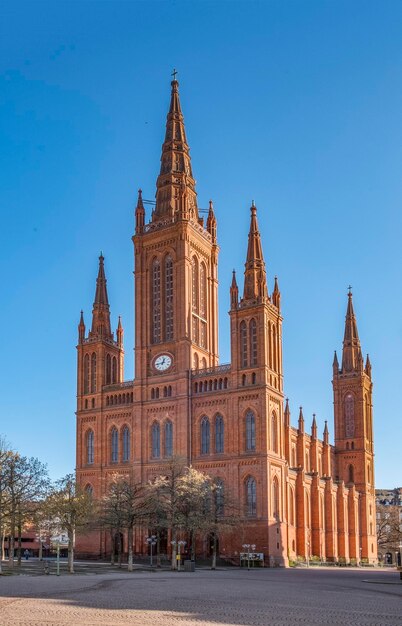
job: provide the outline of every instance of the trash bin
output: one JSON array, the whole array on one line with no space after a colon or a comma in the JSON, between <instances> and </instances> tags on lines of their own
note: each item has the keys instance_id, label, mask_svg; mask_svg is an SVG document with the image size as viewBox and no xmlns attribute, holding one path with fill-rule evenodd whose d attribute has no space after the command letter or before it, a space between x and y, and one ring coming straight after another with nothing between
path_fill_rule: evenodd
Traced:
<instances>
[{"instance_id":1,"label":"trash bin","mask_svg":"<svg viewBox=\"0 0 402 626\"><path fill-rule=\"evenodd\" d=\"M184 571L189 572L195 572L195 561L191 560L184 560Z\"/></svg>"}]
</instances>

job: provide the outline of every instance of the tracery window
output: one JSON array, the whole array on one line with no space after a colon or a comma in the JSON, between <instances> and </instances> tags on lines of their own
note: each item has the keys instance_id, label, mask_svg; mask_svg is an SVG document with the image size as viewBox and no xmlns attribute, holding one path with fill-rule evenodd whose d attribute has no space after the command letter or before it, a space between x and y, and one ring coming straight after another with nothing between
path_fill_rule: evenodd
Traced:
<instances>
[{"instance_id":1,"label":"tracery window","mask_svg":"<svg viewBox=\"0 0 402 626\"><path fill-rule=\"evenodd\" d=\"M254 366L257 365L257 326L256 321L253 317L250 322L249 328L250 342L250 366Z\"/></svg>"},{"instance_id":2,"label":"tracery window","mask_svg":"<svg viewBox=\"0 0 402 626\"><path fill-rule=\"evenodd\" d=\"M256 517L256 482L253 477L249 477L246 482L246 513L248 517Z\"/></svg>"},{"instance_id":3,"label":"tracery window","mask_svg":"<svg viewBox=\"0 0 402 626\"><path fill-rule=\"evenodd\" d=\"M87 464L93 464L94 462L94 432L90 429L87 434Z\"/></svg>"},{"instance_id":4,"label":"tracery window","mask_svg":"<svg viewBox=\"0 0 402 626\"><path fill-rule=\"evenodd\" d=\"M173 454L173 425L171 421L167 420L165 424L165 457L171 457Z\"/></svg>"},{"instance_id":5,"label":"tracery window","mask_svg":"<svg viewBox=\"0 0 402 626\"><path fill-rule=\"evenodd\" d=\"M91 359L91 393L95 393L96 391L96 354L92 352Z\"/></svg>"},{"instance_id":6,"label":"tracery window","mask_svg":"<svg viewBox=\"0 0 402 626\"><path fill-rule=\"evenodd\" d=\"M111 433L111 460L114 464L118 462L118 432L116 427L113 427Z\"/></svg>"},{"instance_id":7,"label":"tracery window","mask_svg":"<svg viewBox=\"0 0 402 626\"><path fill-rule=\"evenodd\" d=\"M201 421L201 454L209 454L210 450L210 423L208 417L204 416Z\"/></svg>"},{"instance_id":8,"label":"tracery window","mask_svg":"<svg viewBox=\"0 0 402 626\"><path fill-rule=\"evenodd\" d=\"M130 458L130 431L129 429L126 425L123 430L122 438L123 442L123 462L128 462Z\"/></svg>"},{"instance_id":9,"label":"tracery window","mask_svg":"<svg viewBox=\"0 0 402 626\"><path fill-rule=\"evenodd\" d=\"M152 457L155 458L159 458L160 456L160 426L158 422L155 422L152 426Z\"/></svg>"},{"instance_id":10,"label":"tracery window","mask_svg":"<svg viewBox=\"0 0 402 626\"><path fill-rule=\"evenodd\" d=\"M106 359L106 377L105 375L106 380L106 384L110 384L111 382L111 375L112 377L111 370L112 369L111 362L111 355L109 354L107 354Z\"/></svg>"},{"instance_id":11,"label":"tracery window","mask_svg":"<svg viewBox=\"0 0 402 626\"><path fill-rule=\"evenodd\" d=\"M115 357L113 357L112 364L112 382L114 385L117 381L117 358Z\"/></svg>"},{"instance_id":12,"label":"tracery window","mask_svg":"<svg viewBox=\"0 0 402 626\"><path fill-rule=\"evenodd\" d=\"M271 430L272 446L272 450L276 453L278 453L278 427L276 415L273 411L271 418Z\"/></svg>"},{"instance_id":13,"label":"tracery window","mask_svg":"<svg viewBox=\"0 0 402 626\"><path fill-rule=\"evenodd\" d=\"M159 259L154 259L152 266L152 343L159 343L161 340L161 271Z\"/></svg>"},{"instance_id":14,"label":"tracery window","mask_svg":"<svg viewBox=\"0 0 402 626\"><path fill-rule=\"evenodd\" d=\"M89 393L90 385L90 358L88 354L86 354L84 358L84 394L88 394Z\"/></svg>"},{"instance_id":15,"label":"tracery window","mask_svg":"<svg viewBox=\"0 0 402 626\"><path fill-rule=\"evenodd\" d=\"M348 393L345 398L344 405L345 430L345 437L350 438L354 437L354 432L355 428L354 421L354 396L350 393Z\"/></svg>"},{"instance_id":16,"label":"tracery window","mask_svg":"<svg viewBox=\"0 0 402 626\"><path fill-rule=\"evenodd\" d=\"M172 258L169 254L165 260L165 337L168 342L173 339L174 328L173 299L173 263Z\"/></svg>"},{"instance_id":17,"label":"tracery window","mask_svg":"<svg viewBox=\"0 0 402 626\"><path fill-rule=\"evenodd\" d=\"M246 451L254 451L256 446L255 427L255 417L253 411L249 410L246 415Z\"/></svg>"},{"instance_id":18,"label":"tracery window","mask_svg":"<svg viewBox=\"0 0 402 626\"><path fill-rule=\"evenodd\" d=\"M222 415L217 415L215 419L215 449L216 453L224 453L224 421Z\"/></svg>"},{"instance_id":19,"label":"tracery window","mask_svg":"<svg viewBox=\"0 0 402 626\"><path fill-rule=\"evenodd\" d=\"M248 363L248 346L247 329L246 322L243 320L240 325L240 341L241 363L241 367L247 367Z\"/></svg>"}]
</instances>

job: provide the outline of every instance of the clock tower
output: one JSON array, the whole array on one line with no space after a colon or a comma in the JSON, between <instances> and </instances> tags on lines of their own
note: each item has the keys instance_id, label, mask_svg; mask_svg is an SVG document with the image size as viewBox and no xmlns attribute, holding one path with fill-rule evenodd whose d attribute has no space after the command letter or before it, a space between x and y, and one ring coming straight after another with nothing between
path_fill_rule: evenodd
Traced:
<instances>
[{"instance_id":1,"label":"clock tower","mask_svg":"<svg viewBox=\"0 0 402 626\"><path fill-rule=\"evenodd\" d=\"M154 415L149 403L167 397L171 407L174 402L176 416L187 414L188 390L191 370L204 369L218 365L218 348L217 273L218 251L216 236L216 221L212 201L207 210L201 211L198 207L189 149L179 97L178 80L171 82L171 97L161 158L160 172L156 184L156 201L148 222L145 218L145 209L141 190L139 190L135 216L135 233L133 237L135 260L135 373L134 392L135 400L143 403L143 409ZM189 444L185 439L175 442L177 454L189 458ZM142 427L148 422L142 419Z\"/></svg>"}]
</instances>

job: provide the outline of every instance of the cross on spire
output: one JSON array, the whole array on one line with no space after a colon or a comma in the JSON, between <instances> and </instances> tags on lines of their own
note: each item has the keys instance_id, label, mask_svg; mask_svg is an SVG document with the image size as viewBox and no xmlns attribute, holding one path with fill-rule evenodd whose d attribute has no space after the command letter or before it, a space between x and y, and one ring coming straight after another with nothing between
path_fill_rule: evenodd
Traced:
<instances>
[{"instance_id":1,"label":"cross on spire","mask_svg":"<svg viewBox=\"0 0 402 626\"><path fill-rule=\"evenodd\" d=\"M171 76L172 76L174 81L176 81L176 77L178 73L176 69L174 68L172 73Z\"/></svg>"}]
</instances>

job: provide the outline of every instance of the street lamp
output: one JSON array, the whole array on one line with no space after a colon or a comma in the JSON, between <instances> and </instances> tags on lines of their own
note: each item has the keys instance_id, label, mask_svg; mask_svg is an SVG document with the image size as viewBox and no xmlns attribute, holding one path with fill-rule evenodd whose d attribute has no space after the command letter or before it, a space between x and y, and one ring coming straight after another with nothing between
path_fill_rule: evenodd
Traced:
<instances>
[{"instance_id":1,"label":"street lamp","mask_svg":"<svg viewBox=\"0 0 402 626\"><path fill-rule=\"evenodd\" d=\"M362 547L360 547L359 550L360 557L359 560L359 566L362 567Z\"/></svg>"},{"instance_id":2,"label":"street lamp","mask_svg":"<svg viewBox=\"0 0 402 626\"><path fill-rule=\"evenodd\" d=\"M254 544L244 544L242 545L243 549L247 551L247 566L248 572L250 569L250 548L252 552L254 552L256 548L256 545Z\"/></svg>"},{"instance_id":3,"label":"street lamp","mask_svg":"<svg viewBox=\"0 0 402 626\"><path fill-rule=\"evenodd\" d=\"M156 545L157 541L157 539L155 535L150 535L152 536L146 537L146 541L147 543L150 547L150 565L152 568L153 564L153 546Z\"/></svg>"},{"instance_id":4,"label":"street lamp","mask_svg":"<svg viewBox=\"0 0 402 626\"><path fill-rule=\"evenodd\" d=\"M181 540L178 541L171 541L171 545L174 546L176 546L177 544L178 552L177 557L176 557L178 565L177 567L178 571L180 571L181 567L180 568L181 558L181 548L185 546L187 541Z\"/></svg>"}]
</instances>

